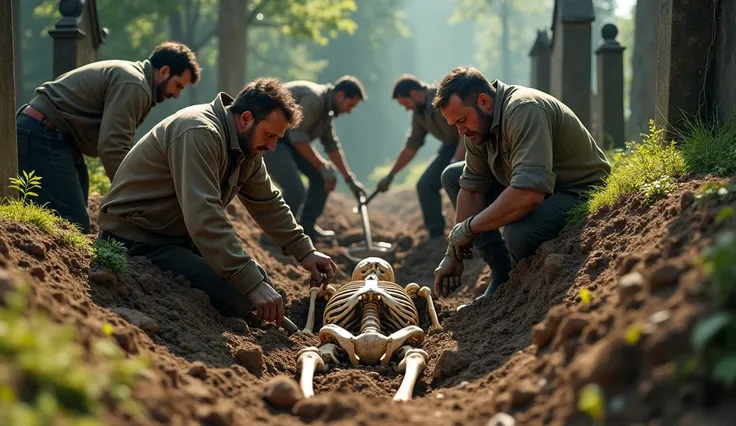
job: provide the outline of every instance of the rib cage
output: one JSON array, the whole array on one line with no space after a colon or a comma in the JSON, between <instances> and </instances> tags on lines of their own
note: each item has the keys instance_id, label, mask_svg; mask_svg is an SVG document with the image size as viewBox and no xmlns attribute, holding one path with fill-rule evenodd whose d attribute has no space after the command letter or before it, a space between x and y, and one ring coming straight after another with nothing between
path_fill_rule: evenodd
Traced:
<instances>
[{"instance_id":1,"label":"rib cage","mask_svg":"<svg viewBox=\"0 0 736 426\"><path fill-rule=\"evenodd\" d=\"M343 286L331 297L326 306L323 317L323 324L334 324L350 331L356 331L360 326L362 315L362 300L377 300L380 304L380 319L383 333L391 333L411 325L418 326L419 320L416 308L411 298L401 286L395 283L386 281L379 281L369 278L365 280L349 282Z\"/></svg>"}]
</instances>

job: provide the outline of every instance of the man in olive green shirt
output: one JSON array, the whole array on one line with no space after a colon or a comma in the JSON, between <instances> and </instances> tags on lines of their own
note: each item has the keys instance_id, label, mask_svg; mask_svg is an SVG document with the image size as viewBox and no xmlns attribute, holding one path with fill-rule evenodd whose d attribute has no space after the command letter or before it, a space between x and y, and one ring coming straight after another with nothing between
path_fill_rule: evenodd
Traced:
<instances>
[{"instance_id":1,"label":"man in olive green shirt","mask_svg":"<svg viewBox=\"0 0 736 426\"><path fill-rule=\"evenodd\" d=\"M439 238L444 235L445 219L442 213L441 185L441 174L449 164L463 159L465 152L464 144L458 143L460 138L456 129L448 124L440 112L433 109L431 105L437 90L436 86L428 85L412 75L406 73L395 82L392 97L408 111L412 111L412 121L405 145L399 153L392 169L378 184L378 189L383 192L388 191L393 178L409 163L424 144L428 133L440 140L441 144L436 156L432 160L418 181L416 187L425 226L429 234L429 238Z\"/></svg>"},{"instance_id":2,"label":"man in olive green shirt","mask_svg":"<svg viewBox=\"0 0 736 426\"><path fill-rule=\"evenodd\" d=\"M450 166L442 173L443 186L456 204L456 224L451 232L446 256L435 271L435 293L445 296L459 286L463 268L463 260L472 256L473 245L491 268L492 278L484 295L490 294L499 285L507 281L513 263L533 254L542 243L556 237L564 226L567 213L586 198L593 187L603 184L611 169L603 152L571 109L550 95L534 89L513 85L507 85L497 80L491 83L477 69L470 67L457 67L441 81L433 106L440 109L449 124L454 125L465 138L466 162ZM498 230L503 227L503 238Z\"/></svg>"},{"instance_id":3,"label":"man in olive green shirt","mask_svg":"<svg viewBox=\"0 0 736 426\"><path fill-rule=\"evenodd\" d=\"M341 114L350 113L359 102L367 99L362 83L354 76L343 76L333 84L319 84L307 81L293 81L285 84L301 107L304 115L303 121L297 128L287 131L286 135L279 141L274 151L267 153L264 157L269 173L277 184L282 188L284 200L294 213L300 217L299 223L303 226L306 234L316 241L333 239L335 235L334 231L321 229L316 222L323 212L329 193L333 191L337 182L337 171L341 174L356 197L365 192L363 185L358 181L350 170L339 140L334 131L334 119ZM319 138L330 160L325 159L312 147L311 142ZM302 173L309 179L309 187L306 191L301 180Z\"/></svg>"},{"instance_id":4,"label":"man in olive green shirt","mask_svg":"<svg viewBox=\"0 0 736 426\"><path fill-rule=\"evenodd\" d=\"M210 103L190 106L161 121L135 145L120 165L109 192L102 201L99 214L101 238L121 241L133 255L147 256L156 266L188 279L193 286L206 292L215 308L227 316L246 317L255 306L259 318L279 324L284 316L283 301L270 285L268 275L243 249L236 233L226 216L225 208L236 196L266 233L310 271L313 284L327 284L335 272L330 258L316 251L271 181L262 159L262 153L274 149L277 139L283 136L288 126L295 127L301 119L301 112L289 93L277 79L261 78L248 83L235 99L222 92Z\"/></svg>"},{"instance_id":5,"label":"man in olive green shirt","mask_svg":"<svg viewBox=\"0 0 736 426\"><path fill-rule=\"evenodd\" d=\"M91 232L87 207L89 178L84 156L99 157L108 177L112 181L117 169L133 143L136 130L156 104L170 98L177 98L187 85L196 83L200 76L200 69L194 54L188 47L180 43L166 42L156 47L148 59L137 62L113 60L95 62L67 72L53 81L46 82L36 89L36 96L19 110L17 117L17 134L19 167L21 171L34 171L43 178L37 201L43 203L86 233Z\"/></svg>"}]
</instances>

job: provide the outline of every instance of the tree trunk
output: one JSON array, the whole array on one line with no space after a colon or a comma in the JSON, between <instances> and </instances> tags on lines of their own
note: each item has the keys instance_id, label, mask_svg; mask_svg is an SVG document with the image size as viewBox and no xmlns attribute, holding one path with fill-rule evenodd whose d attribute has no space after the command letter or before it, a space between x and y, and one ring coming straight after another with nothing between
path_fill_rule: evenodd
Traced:
<instances>
[{"instance_id":1,"label":"tree trunk","mask_svg":"<svg viewBox=\"0 0 736 426\"><path fill-rule=\"evenodd\" d=\"M220 0L219 5L218 48L218 87L220 91L236 96L245 84L246 66L247 0Z\"/></svg>"},{"instance_id":2,"label":"tree trunk","mask_svg":"<svg viewBox=\"0 0 736 426\"><path fill-rule=\"evenodd\" d=\"M20 107L22 103L22 99L19 95L22 91L22 63L21 48L22 43L21 20L21 4L20 0L12 0L13 16L13 28L14 40L15 78L16 108Z\"/></svg>"},{"instance_id":3,"label":"tree trunk","mask_svg":"<svg viewBox=\"0 0 736 426\"><path fill-rule=\"evenodd\" d=\"M0 199L14 195L8 187L10 183L8 179L17 175L17 146L15 122L15 109L16 103L15 88L14 79L14 55L15 51L13 47L13 6L20 6L14 2L1 2L0 7L0 81L4 82L0 87L0 152L3 152L0 156Z\"/></svg>"},{"instance_id":4,"label":"tree trunk","mask_svg":"<svg viewBox=\"0 0 736 426\"><path fill-rule=\"evenodd\" d=\"M648 132L648 121L655 118L657 74L658 25L659 19L659 1L649 0L638 0L635 10L635 27L632 66L632 79L630 91L630 108L631 112L627 130L628 140L640 140L640 134Z\"/></svg>"}]
</instances>

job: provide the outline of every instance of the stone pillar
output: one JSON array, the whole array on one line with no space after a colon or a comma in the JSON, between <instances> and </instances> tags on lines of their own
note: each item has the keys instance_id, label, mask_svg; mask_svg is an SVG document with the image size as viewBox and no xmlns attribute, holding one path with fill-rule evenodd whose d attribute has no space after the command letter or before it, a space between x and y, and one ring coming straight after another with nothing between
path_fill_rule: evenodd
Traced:
<instances>
[{"instance_id":1,"label":"stone pillar","mask_svg":"<svg viewBox=\"0 0 736 426\"><path fill-rule=\"evenodd\" d=\"M61 0L58 7L62 17L55 25L55 29L48 32L53 39L53 79L63 74L78 67L97 60L97 51L107 36L108 32L106 28L100 27L97 14L96 0Z\"/></svg>"},{"instance_id":2,"label":"stone pillar","mask_svg":"<svg viewBox=\"0 0 736 426\"><path fill-rule=\"evenodd\" d=\"M14 49L15 67L14 71L15 75L16 109L20 107L22 103L21 97L19 95L22 91L22 54L21 50L22 44L21 19L21 0L12 0L13 18Z\"/></svg>"},{"instance_id":3,"label":"stone pillar","mask_svg":"<svg viewBox=\"0 0 736 426\"><path fill-rule=\"evenodd\" d=\"M551 63L551 46L546 30L537 31L537 37L529 55L531 59L531 76L530 81L532 87L544 92L550 93Z\"/></svg>"},{"instance_id":4,"label":"stone pillar","mask_svg":"<svg viewBox=\"0 0 736 426\"><path fill-rule=\"evenodd\" d=\"M0 83L0 130L0 180L0 199L15 195L8 187L10 183L8 178L17 176L18 168L15 112L16 108L14 76L14 62L13 3L8 1L0 2Z\"/></svg>"},{"instance_id":5,"label":"stone pillar","mask_svg":"<svg viewBox=\"0 0 736 426\"><path fill-rule=\"evenodd\" d=\"M680 0L660 0L660 7L656 103L655 120L657 125L669 131L679 126L684 114L696 114L706 118L712 109L715 52L714 47L716 43L714 39L716 10L719 0L684 1Z\"/></svg>"},{"instance_id":6,"label":"stone pillar","mask_svg":"<svg viewBox=\"0 0 736 426\"><path fill-rule=\"evenodd\" d=\"M715 85L717 89L715 92L715 101L719 120L723 123L730 119L734 119L733 115L736 110L736 77L736 54L734 54L734 42L736 39L736 0L721 0L720 5L721 6L718 34L718 41L716 47L716 58Z\"/></svg>"},{"instance_id":7,"label":"stone pillar","mask_svg":"<svg viewBox=\"0 0 736 426\"><path fill-rule=\"evenodd\" d=\"M619 31L615 25L610 23L603 26L601 32L603 40L596 52L597 60L597 105L598 129L597 142L606 148L624 148L624 140L625 126L624 121L623 52L625 48L615 39Z\"/></svg>"},{"instance_id":8,"label":"stone pillar","mask_svg":"<svg viewBox=\"0 0 736 426\"><path fill-rule=\"evenodd\" d=\"M554 12L552 48L552 63L551 94L570 107L586 127L590 129L591 121L591 101L592 45L591 28L595 15L592 0L556 0L554 6Z\"/></svg>"}]
</instances>

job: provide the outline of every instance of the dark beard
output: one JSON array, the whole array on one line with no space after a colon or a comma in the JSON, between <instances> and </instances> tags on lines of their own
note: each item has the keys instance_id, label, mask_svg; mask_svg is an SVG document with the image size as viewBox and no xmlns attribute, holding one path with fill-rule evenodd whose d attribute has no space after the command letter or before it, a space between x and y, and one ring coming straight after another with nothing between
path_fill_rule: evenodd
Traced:
<instances>
[{"instance_id":1,"label":"dark beard","mask_svg":"<svg viewBox=\"0 0 736 426\"><path fill-rule=\"evenodd\" d=\"M253 125L250 130L245 131L238 134L238 138L239 144L244 155L247 159L253 159L258 157L264 154L266 149L262 150L254 150L252 146L253 142L253 136L255 129L255 125Z\"/></svg>"},{"instance_id":2,"label":"dark beard","mask_svg":"<svg viewBox=\"0 0 736 426\"><path fill-rule=\"evenodd\" d=\"M488 114L486 113L476 106L475 107L477 112L481 123L481 135L483 136L483 140L486 141L490 140L491 134L491 128L493 121L493 114Z\"/></svg>"},{"instance_id":3,"label":"dark beard","mask_svg":"<svg viewBox=\"0 0 736 426\"><path fill-rule=\"evenodd\" d=\"M167 99L166 94L166 88L170 77L156 84L156 102L158 103L162 102Z\"/></svg>"}]
</instances>

